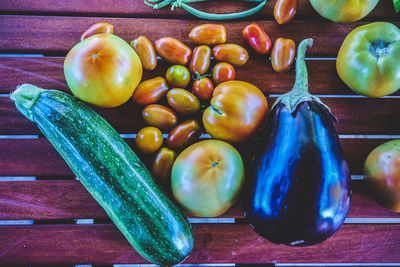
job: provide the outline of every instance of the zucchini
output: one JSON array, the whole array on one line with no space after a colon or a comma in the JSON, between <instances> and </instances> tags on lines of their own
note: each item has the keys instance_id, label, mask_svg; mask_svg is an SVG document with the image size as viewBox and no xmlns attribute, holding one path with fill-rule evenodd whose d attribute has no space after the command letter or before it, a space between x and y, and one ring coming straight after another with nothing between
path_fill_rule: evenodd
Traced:
<instances>
[{"instance_id":1,"label":"zucchini","mask_svg":"<svg viewBox=\"0 0 400 267\"><path fill-rule=\"evenodd\" d=\"M193 246L192 230L188 221L176 206L158 187L147 169L137 156L113 128L99 115L76 98L66 93L55 90L46 90L25 83L9 96L15 103L19 111L35 123L68 164L70 168L93 197L104 209L114 223L141 256L153 263L163 265L172 265L183 261L191 251Z\"/></svg>"}]
</instances>

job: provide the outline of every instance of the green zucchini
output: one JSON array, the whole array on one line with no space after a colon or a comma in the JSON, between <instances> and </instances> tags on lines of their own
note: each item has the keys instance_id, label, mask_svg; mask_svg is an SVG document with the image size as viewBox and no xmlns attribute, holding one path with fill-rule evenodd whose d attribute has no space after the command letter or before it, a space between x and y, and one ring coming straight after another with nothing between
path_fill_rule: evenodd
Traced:
<instances>
[{"instance_id":1,"label":"green zucchini","mask_svg":"<svg viewBox=\"0 0 400 267\"><path fill-rule=\"evenodd\" d=\"M29 84L25 84L18 87L10 96L21 113L35 123L64 159L74 173L89 192L104 209L114 223L141 256L153 263L163 265L172 265L183 261L191 251L193 246L192 229L187 219L167 196L158 187L147 169L137 156L113 128L104 119L83 103L71 95L55 90L45 90Z\"/></svg>"}]
</instances>

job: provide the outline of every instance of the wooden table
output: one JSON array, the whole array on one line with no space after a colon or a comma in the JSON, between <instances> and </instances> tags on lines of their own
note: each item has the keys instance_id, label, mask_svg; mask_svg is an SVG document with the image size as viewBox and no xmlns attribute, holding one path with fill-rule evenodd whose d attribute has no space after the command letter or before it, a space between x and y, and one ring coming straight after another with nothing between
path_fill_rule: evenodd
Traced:
<instances>
[{"instance_id":1,"label":"wooden table","mask_svg":"<svg viewBox=\"0 0 400 267\"><path fill-rule=\"evenodd\" d=\"M115 33L129 42L141 34L153 40L166 36L178 38L193 48L193 44L187 36L191 28L204 22L177 8L173 14L168 9L154 10L144 5L141 0L102 0L39 1L1 0L0 6L0 72L0 219L8 223L0 227L0 265L49 265L146 263L126 241L101 208L86 191L51 145L41 134L37 127L18 112L8 95L18 84L30 83L46 88L68 91L63 74L63 61L66 54L79 40L80 34L91 24L105 20L114 25ZM400 263L400 216L379 206L363 192L362 166L367 154L376 146L400 134L400 93L382 99L368 99L355 94L340 81L335 71L335 57L344 38L354 27L374 21L391 21L399 28L400 17L395 14L390 0L381 0L376 9L361 22L346 24L331 23L321 18L311 7L307 0L300 0L298 13L294 21L286 25L279 25L272 19L274 0L252 19L261 25L273 40L281 36L294 39L296 43L307 37L314 37L314 45L308 53L310 91L321 96L339 120L337 126L353 176L353 195L351 208L345 223L333 237L319 245L298 248L275 245L256 235L244 219L242 206L239 202L226 214L207 223L192 222L195 239L195 248L184 263L274 263L278 265L284 263ZM251 60L243 67L237 69L237 79L251 82L263 90L271 105L276 96L290 90L294 81L294 70L284 74L274 73L267 59L251 54ZM143 126L139 109L130 102L118 108L110 109L96 108L126 139L133 146L133 135ZM204 10L218 13L242 10L255 4L233 1L196 4ZM241 36L241 31L249 20L222 22L228 30L228 41L246 46ZM144 79L163 74L167 65L161 62L155 72L145 72ZM92 224L81 219L94 219Z\"/></svg>"}]
</instances>

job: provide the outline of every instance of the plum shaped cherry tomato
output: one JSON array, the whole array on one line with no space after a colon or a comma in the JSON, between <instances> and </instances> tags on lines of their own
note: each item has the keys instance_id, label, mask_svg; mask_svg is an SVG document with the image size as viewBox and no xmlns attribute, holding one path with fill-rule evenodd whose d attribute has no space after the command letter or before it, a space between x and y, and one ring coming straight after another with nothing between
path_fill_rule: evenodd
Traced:
<instances>
[{"instance_id":1,"label":"plum shaped cherry tomato","mask_svg":"<svg viewBox=\"0 0 400 267\"><path fill-rule=\"evenodd\" d=\"M218 44L222 44L226 42L226 30L224 26L223 25L213 24L202 24L192 29L189 35L189 38L193 40L195 43L200 44L213 45Z\"/></svg>"},{"instance_id":2,"label":"plum shaped cherry tomato","mask_svg":"<svg viewBox=\"0 0 400 267\"><path fill-rule=\"evenodd\" d=\"M176 151L179 151L185 148L193 143L198 139L201 134L201 128L198 122L197 121L192 119L181 123L174 127L169 134L167 140L168 148L172 149Z\"/></svg>"},{"instance_id":3,"label":"plum shaped cherry tomato","mask_svg":"<svg viewBox=\"0 0 400 267\"><path fill-rule=\"evenodd\" d=\"M96 34L103 33L109 34L113 34L113 25L110 24L105 22L100 22L90 26L81 36L81 41L87 38Z\"/></svg>"},{"instance_id":4,"label":"plum shaped cherry tomato","mask_svg":"<svg viewBox=\"0 0 400 267\"><path fill-rule=\"evenodd\" d=\"M240 81L228 81L217 86L214 91L210 106L203 112L203 123L206 130L212 137L230 142L241 142L246 140L256 131L263 121L268 109L267 101L263 93L255 86L249 83Z\"/></svg>"},{"instance_id":5,"label":"plum shaped cherry tomato","mask_svg":"<svg viewBox=\"0 0 400 267\"><path fill-rule=\"evenodd\" d=\"M171 170L173 166L175 160L177 156L176 152L168 148L164 147L159 150L159 151L154 159L151 171L155 178L157 178L160 183L167 189L170 189L171 185L170 176L171 178Z\"/></svg>"},{"instance_id":6,"label":"plum shaped cherry tomato","mask_svg":"<svg viewBox=\"0 0 400 267\"><path fill-rule=\"evenodd\" d=\"M140 130L137 135L135 139L135 142L138 149L142 152L147 154L151 154L155 152L159 149L161 148L163 141L162 133L158 128L149 126L150 127L145 127Z\"/></svg>"},{"instance_id":7,"label":"plum shaped cherry tomato","mask_svg":"<svg viewBox=\"0 0 400 267\"><path fill-rule=\"evenodd\" d=\"M284 24L287 23L292 20L292 19L295 15L297 10L297 1L299 0L278 0L275 5L274 8L274 17L276 21L280 24Z\"/></svg>"},{"instance_id":8,"label":"plum shaped cherry tomato","mask_svg":"<svg viewBox=\"0 0 400 267\"><path fill-rule=\"evenodd\" d=\"M226 212L233 204L237 198L242 187L244 179L244 165L241 157L237 150L232 146L225 142L217 140L206 140L194 144L183 151L176 159L172 169L171 178L171 187L173 195L178 202L193 215L204 217L213 217L218 216Z\"/></svg>"},{"instance_id":9,"label":"plum shaped cherry tomato","mask_svg":"<svg viewBox=\"0 0 400 267\"><path fill-rule=\"evenodd\" d=\"M237 67L242 66L248 61L249 57L248 52L242 46L235 44L222 44L213 47L213 55L216 60L220 61L227 62Z\"/></svg>"},{"instance_id":10,"label":"plum shaped cherry tomato","mask_svg":"<svg viewBox=\"0 0 400 267\"><path fill-rule=\"evenodd\" d=\"M244 28L242 34L245 39L250 46L258 53L264 55L268 53L271 48L271 41L269 37L265 32L258 24L254 23L252 23Z\"/></svg>"},{"instance_id":11,"label":"plum shaped cherry tomato","mask_svg":"<svg viewBox=\"0 0 400 267\"><path fill-rule=\"evenodd\" d=\"M175 126L177 122L177 118L174 112L170 108L160 105L156 104L152 104L145 107L142 112L143 120L149 125L157 127L163 129L169 129Z\"/></svg>"},{"instance_id":12,"label":"plum shaped cherry tomato","mask_svg":"<svg viewBox=\"0 0 400 267\"><path fill-rule=\"evenodd\" d=\"M175 88L168 91L167 96L167 100L169 105L176 111L184 115L192 115L198 112L200 108L200 102L195 95L184 89L179 88Z\"/></svg>"},{"instance_id":13,"label":"plum shaped cherry tomato","mask_svg":"<svg viewBox=\"0 0 400 267\"><path fill-rule=\"evenodd\" d=\"M167 83L165 79L161 77L155 77L155 78L144 81L138 85L132 96L134 102L139 104L140 105L146 105L153 104L157 102L165 95L169 88Z\"/></svg>"},{"instance_id":14,"label":"plum shaped cherry tomato","mask_svg":"<svg viewBox=\"0 0 400 267\"><path fill-rule=\"evenodd\" d=\"M154 47L153 46L149 39L144 36L139 36L139 37L131 42L131 45L138 55L142 63L144 69L147 70L153 70L156 68L157 62L157 58Z\"/></svg>"},{"instance_id":15,"label":"plum shaped cherry tomato","mask_svg":"<svg viewBox=\"0 0 400 267\"><path fill-rule=\"evenodd\" d=\"M293 40L289 39L278 38L275 42L271 53L271 62L273 69L277 72L283 72L288 71L293 63L295 55L295 44Z\"/></svg>"},{"instance_id":16,"label":"plum shaped cherry tomato","mask_svg":"<svg viewBox=\"0 0 400 267\"><path fill-rule=\"evenodd\" d=\"M163 37L165 38L158 39L155 43L155 48L158 54L164 59L169 62L173 64L187 65L188 62L191 55L191 49L180 41L174 38L168 37Z\"/></svg>"},{"instance_id":17,"label":"plum shaped cherry tomato","mask_svg":"<svg viewBox=\"0 0 400 267\"><path fill-rule=\"evenodd\" d=\"M205 45L203 45L196 47L193 51L193 55L191 60L189 64L189 67L192 74L196 74L197 73L201 75L203 75L208 71L210 64L211 51L210 47L209 47Z\"/></svg>"},{"instance_id":18,"label":"plum shaped cherry tomato","mask_svg":"<svg viewBox=\"0 0 400 267\"><path fill-rule=\"evenodd\" d=\"M169 67L166 73L166 79L168 83L171 87L175 87L184 88L189 84L190 80L190 73L188 69L184 66L180 65L174 65L170 67Z\"/></svg>"}]
</instances>

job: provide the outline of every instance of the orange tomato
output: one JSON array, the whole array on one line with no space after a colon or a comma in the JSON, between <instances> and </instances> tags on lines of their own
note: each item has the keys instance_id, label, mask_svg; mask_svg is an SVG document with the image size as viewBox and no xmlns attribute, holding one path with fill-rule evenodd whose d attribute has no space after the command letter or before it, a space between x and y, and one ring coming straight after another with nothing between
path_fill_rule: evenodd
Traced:
<instances>
[{"instance_id":1,"label":"orange tomato","mask_svg":"<svg viewBox=\"0 0 400 267\"><path fill-rule=\"evenodd\" d=\"M189 35L189 38L193 40L195 43L200 44L213 45L218 44L222 44L226 42L226 30L224 26L223 25L215 24L202 24L192 29Z\"/></svg>"},{"instance_id":2,"label":"orange tomato","mask_svg":"<svg viewBox=\"0 0 400 267\"><path fill-rule=\"evenodd\" d=\"M297 4L298 0L277 0L277 1L274 7L274 15L275 19L279 24L283 24L287 23L292 20L292 19L295 15L297 10Z\"/></svg>"},{"instance_id":3,"label":"orange tomato","mask_svg":"<svg viewBox=\"0 0 400 267\"><path fill-rule=\"evenodd\" d=\"M201 129L199 123L195 120L192 119L181 123L174 127L169 134L167 140L168 147L176 151L179 151L185 148L196 141L199 137L201 134Z\"/></svg>"},{"instance_id":4,"label":"orange tomato","mask_svg":"<svg viewBox=\"0 0 400 267\"><path fill-rule=\"evenodd\" d=\"M234 67L230 64L225 62L221 62L221 63L216 64L213 69L213 73L212 77L215 84L219 84L223 82L233 80L235 79L235 75L236 73Z\"/></svg>"},{"instance_id":5,"label":"orange tomato","mask_svg":"<svg viewBox=\"0 0 400 267\"><path fill-rule=\"evenodd\" d=\"M296 50L295 44L293 40L289 39L278 38L275 42L271 53L271 62L273 69L277 72L283 72L288 71L293 63L295 55L295 48Z\"/></svg>"},{"instance_id":6,"label":"orange tomato","mask_svg":"<svg viewBox=\"0 0 400 267\"><path fill-rule=\"evenodd\" d=\"M103 33L109 34L113 34L113 25L110 24L105 22L100 22L92 25L82 34L80 39L81 41L87 38L96 34Z\"/></svg>"},{"instance_id":7,"label":"orange tomato","mask_svg":"<svg viewBox=\"0 0 400 267\"><path fill-rule=\"evenodd\" d=\"M147 70L153 70L156 68L157 62L157 58L154 47L153 46L149 39L148 39L144 36L139 36L139 37L131 42L131 45L136 52L140 58L144 69Z\"/></svg>"},{"instance_id":8,"label":"orange tomato","mask_svg":"<svg viewBox=\"0 0 400 267\"><path fill-rule=\"evenodd\" d=\"M151 154L155 152L159 149L161 148L163 141L162 133L158 128L149 126L150 127L145 127L140 130L137 135L135 139L135 142L138 149L142 152L147 154Z\"/></svg>"},{"instance_id":9,"label":"orange tomato","mask_svg":"<svg viewBox=\"0 0 400 267\"><path fill-rule=\"evenodd\" d=\"M268 109L267 101L263 93L256 87L249 83L241 81L228 81L217 86L214 91L210 106L203 112L203 123L206 130L212 137L230 142L241 142L246 140L256 131L263 121Z\"/></svg>"},{"instance_id":10,"label":"orange tomato","mask_svg":"<svg viewBox=\"0 0 400 267\"><path fill-rule=\"evenodd\" d=\"M189 64L189 68L192 74L196 74L197 73L201 75L203 75L208 71L210 64L211 51L210 47L209 47L205 45L203 45L196 47L193 51L193 55L191 60Z\"/></svg>"},{"instance_id":11,"label":"orange tomato","mask_svg":"<svg viewBox=\"0 0 400 267\"><path fill-rule=\"evenodd\" d=\"M151 171L155 178L157 178L160 183L168 190L170 189L171 185L170 178L171 174L171 170L173 166L175 160L177 156L176 152L168 148L164 147L159 150L159 151L154 159L152 166Z\"/></svg>"},{"instance_id":12,"label":"orange tomato","mask_svg":"<svg viewBox=\"0 0 400 267\"><path fill-rule=\"evenodd\" d=\"M211 99L214 90L214 86L212 82L209 78L205 77L199 79L194 81L192 88L193 93L202 101L207 101Z\"/></svg>"},{"instance_id":13,"label":"orange tomato","mask_svg":"<svg viewBox=\"0 0 400 267\"><path fill-rule=\"evenodd\" d=\"M195 95L184 89L179 88L175 88L168 91L167 96L167 100L169 105L176 111L184 115L192 115L198 112L200 108L200 102Z\"/></svg>"},{"instance_id":14,"label":"orange tomato","mask_svg":"<svg viewBox=\"0 0 400 267\"><path fill-rule=\"evenodd\" d=\"M180 41L174 38L168 37L163 37L165 38L158 39L155 43L155 48L158 54L164 59L169 62L174 64L187 65L188 62L192 52L191 49Z\"/></svg>"},{"instance_id":15,"label":"orange tomato","mask_svg":"<svg viewBox=\"0 0 400 267\"><path fill-rule=\"evenodd\" d=\"M163 129L169 129L175 126L177 122L177 117L173 111L169 108L161 105L156 104L152 104L145 107L142 112L143 120L149 125L157 127Z\"/></svg>"},{"instance_id":16,"label":"orange tomato","mask_svg":"<svg viewBox=\"0 0 400 267\"><path fill-rule=\"evenodd\" d=\"M216 60L221 61L227 62L235 66L242 66L248 61L249 57L248 52L242 46L235 44L223 44L215 46L214 47L212 51L213 51L213 55Z\"/></svg>"},{"instance_id":17,"label":"orange tomato","mask_svg":"<svg viewBox=\"0 0 400 267\"><path fill-rule=\"evenodd\" d=\"M103 33L99 33L89 37L80 42L70 50L65 59L64 64L64 72L67 83L72 93L81 100L92 104L104 107L116 107L128 101L141 79L142 75L142 67L140 59L136 53L128 43L115 35Z\"/></svg>"},{"instance_id":18,"label":"orange tomato","mask_svg":"<svg viewBox=\"0 0 400 267\"><path fill-rule=\"evenodd\" d=\"M155 78L144 81L138 85L132 96L133 101L138 104L141 105L146 105L153 104L159 101L166 93L169 89L168 85L165 79L161 77L155 77Z\"/></svg>"},{"instance_id":19,"label":"orange tomato","mask_svg":"<svg viewBox=\"0 0 400 267\"><path fill-rule=\"evenodd\" d=\"M387 208L396 212L400 212L400 139L396 139L382 144L374 149L368 156L365 162L364 167L365 180L367 187L377 202Z\"/></svg>"}]
</instances>

